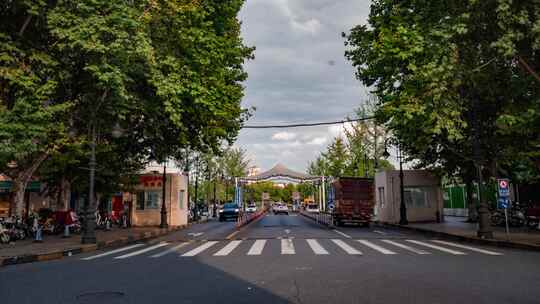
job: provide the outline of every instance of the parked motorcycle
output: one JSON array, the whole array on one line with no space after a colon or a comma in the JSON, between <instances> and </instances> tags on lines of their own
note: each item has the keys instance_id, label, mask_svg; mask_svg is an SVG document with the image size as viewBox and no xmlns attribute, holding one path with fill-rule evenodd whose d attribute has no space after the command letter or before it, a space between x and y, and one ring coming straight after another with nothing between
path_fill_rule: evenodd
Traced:
<instances>
[{"instance_id":1,"label":"parked motorcycle","mask_svg":"<svg viewBox=\"0 0 540 304\"><path fill-rule=\"evenodd\" d=\"M523 209L519 204L515 203L507 210L508 222L509 226L516 227L522 227L528 222ZM490 219L493 226L504 226L506 223L506 218L505 214L504 209L495 209L491 213Z\"/></svg>"},{"instance_id":2,"label":"parked motorcycle","mask_svg":"<svg viewBox=\"0 0 540 304\"><path fill-rule=\"evenodd\" d=\"M528 206L525 209L525 213L527 225L530 229L540 229L540 205L529 202Z\"/></svg>"},{"instance_id":3,"label":"parked motorcycle","mask_svg":"<svg viewBox=\"0 0 540 304\"><path fill-rule=\"evenodd\" d=\"M5 229L4 222L2 221L0 221L0 242L4 244L5 244L9 243L11 238L9 232L9 231L6 227Z\"/></svg>"}]
</instances>

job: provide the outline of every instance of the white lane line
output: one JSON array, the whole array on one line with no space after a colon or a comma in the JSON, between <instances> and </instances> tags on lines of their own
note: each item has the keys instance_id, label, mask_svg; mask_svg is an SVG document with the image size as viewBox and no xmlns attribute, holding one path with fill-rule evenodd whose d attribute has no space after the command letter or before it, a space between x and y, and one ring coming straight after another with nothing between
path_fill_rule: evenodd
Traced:
<instances>
[{"instance_id":1,"label":"white lane line","mask_svg":"<svg viewBox=\"0 0 540 304\"><path fill-rule=\"evenodd\" d=\"M481 253L489 255L504 255L501 253L495 252L482 249L468 246L463 245L450 242L448 242L440 240L432 240L432 242L436 242L437 243L455 247L463 249L465 249Z\"/></svg>"},{"instance_id":2,"label":"white lane line","mask_svg":"<svg viewBox=\"0 0 540 304\"><path fill-rule=\"evenodd\" d=\"M454 250L438 246L423 242L415 240L405 240L408 242L431 248L434 249L445 252L455 255L466 255L466 253L459 251Z\"/></svg>"},{"instance_id":3,"label":"white lane line","mask_svg":"<svg viewBox=\"0 0 540 304\"><path fill-rule=\"evenodd\" d=\"M127 254L120 256L114 258L116 259L123 259L138 255L151 251L164 246L166 246L170 243L164 242L148 247L144 249Z\"/></svg>"},{"instance_id":4,"label":"white lane line","mask_svg":"<svg viewBox=\"0 0 540 304\"><path fill-rule=\"evenodd\" d=\"M295 254L295 250L293 242L291 239L282 239L281 242L281 254L284 255L291 255Z\"/></svg>"},{"instance_id":5,"label":"white lane line","mask_svg":"<svg viewBox=\"0 0 540 304\"><path fill-rule=\"evenodd\" d=\"M240 245L242 241L240 240L234 240L229 243L224 247L213 255L216 256L225 256L229 255L232 251Z\"/></svg>"},{"instance_id":6,"label":"white lane line","mask_svg":"<svg viewBox=\"0 0 540 304\"><path fill-rule=\"evenodd\" d=\"M359 240L357 241L364 245L382 253L382 254L389 255L393 255L397 253L392 251L375 244L369 241L365 240Z\"/></svg>"},{"instance_id":7,"label":"white lane line","mask_svg":"<svg viewBox=\"0 0 540 304\"><path fill-rule=\"evenodd\" d=\"M83 260L91 260L107 256L115 254L121 252L137 248L144 245L145 244L135 244L130 246L129 246L114 250L110 251L100 254L84 258L80 259Z\"/></svg>"},{"instance_id":8,"label":"white lane line","mask_svg":"<svg viewBox=\"0 0 540 304\"><path fill-rule=\"evenodd\" d=\"M318 241L314 239L307 239L306 241L316 255L328 255L329 253L326 249L322 247Z\"/></svg>"},{"instance_id":9,"label":"white lane line","mask_svg":"<svg viewBox=\"0 0 540 304\"><path fill-rule=\"evenodd\" d=\"M339 239L332 239L333 242L347 253L351 255L362 255L362 252L361 252L345 243L345 242Z\"/></svg>"},{"instance_id":10,"label":"white lane line","mask_svg":"<svg viewBox=\"0 0 540 304\"><path fill-rule=\"evenodd\" d=\"M383 235L387 235L387 233L382 231L376 230L372 231L375 233L377 233Z\"/></svg>"},{"instance_id":11,"label":"white lane line","mask_svg":"<svg viewBox=\"0 0 540 304\"><path fill-rule=\"evenodd\" d=\"M333 229L333 231L347 238L351 239L352 237L336 229Z\"/></svg>"},{"instance_id":12,"label":"white lane line","mask_svg":"<svg viewBox=\"0 0 540 304\"><path fill-rule=\"evenodd\" d=\"M183 243L178 244L180 245L175 246L164 251L150 256L152 258L158 258L171 253L176 252L180 249L191 243L192 242L185 242Z\"/></svg>"},{"instance_id":13,"label":"white lane line","mask_svg":"<svg viewBox=\"0 0 540 304\"><path fill-rule=\"evenodd\" d=\"M248 252L247 255L261 255L266 243L266 240L256 240Z\"/></svg>"},{"instance_id":14,"label":"white lane line","mask_svg":"<svg viewBox=\"0 0 540 304\"><path fill-rule=\"evenodd\" d=\"M208 241L210 242L206 242L198 247L188 252L181 255L183 257L191 257L195 256L200 253L206 250L214 245L218 243L218 241Z\"/></svg>"},{"instance_id":15,"label":"white lane line","mask_svg":"<svg viewBox=\"0 0 540 304\"><path fill-rule=\"evenodd\" d=\"M396 241L388 240L383 240L381 241L395 246L409 251L413 252L417 254L424 255L430 254L429 252L411 247L410 246L395 242Z\"/></svg>"}]
</instances>

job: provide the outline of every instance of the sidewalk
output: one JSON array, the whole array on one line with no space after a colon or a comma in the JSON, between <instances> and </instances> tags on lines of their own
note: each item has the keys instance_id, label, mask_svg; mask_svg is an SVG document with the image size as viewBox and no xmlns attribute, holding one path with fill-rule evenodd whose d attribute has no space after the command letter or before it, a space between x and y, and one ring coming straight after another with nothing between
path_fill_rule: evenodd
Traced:
<instances>
[{"instance_id":1,"label":"sidewalk","mask_svg":"<svg viewBox=\"0 0 540 304\"><path fill-rule=\"evenodd\" d=\"M478 225L477 223L467 223L464 217L445 216L445 222L441 223L412 223L405 226L394 224L388 224L386 225L427 233L453 238L465 241L506 247L539 250L540 252L540 230L532 230L525 227L520 228L510 227L510 233L508 237L504 227L495 227L491 226L494 235L494 239L481 239L476 236Z\"/></svg>"},{"instance_id":2,"label":"sidewalk","mask_svg":"<svg viewBox=\"0 0 540 304\"><path fill-rule=\"evenodd\" d=\"M81 244L81 236L78 234L72 234L70 238L64 238L60 235L44 235L42 243L35 243L30 239L19 241L9 244L0 244L0 266L48 260L57 259L72 255L96 250L108 247L114 247L158 237L189 227L191 223L186 226L171 227L164 229L156 227L138 227L125 229L117 228L110 231L96 230L96 236L98 241L97 244ZM199 223L208 221L206 219L202 219Z\"/></svg>"}]
</instances>

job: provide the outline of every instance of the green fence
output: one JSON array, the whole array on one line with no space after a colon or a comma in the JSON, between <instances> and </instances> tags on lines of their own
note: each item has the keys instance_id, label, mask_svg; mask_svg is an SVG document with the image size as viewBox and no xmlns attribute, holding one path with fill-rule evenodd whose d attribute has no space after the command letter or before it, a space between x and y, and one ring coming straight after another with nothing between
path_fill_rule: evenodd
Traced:
<instances>
[{"instance_id":1,"label":"green fence","mask_svg":"<svg viewBox=\"0 0 540 304\"><path fill-rule=\"evenodd\" d=\"M466 189L465 185L449 185L444 187L443 193L444 205L444 209L467 209L466 200ZM495 184L486 184L482 189L482 193L487 199L491 207L495 207L497 199L497 192ZM478 198L478 194L479 188L477 184L474 184L473 189L473 199L477 206L479 203Z\"/></svg>"}]
</instances>

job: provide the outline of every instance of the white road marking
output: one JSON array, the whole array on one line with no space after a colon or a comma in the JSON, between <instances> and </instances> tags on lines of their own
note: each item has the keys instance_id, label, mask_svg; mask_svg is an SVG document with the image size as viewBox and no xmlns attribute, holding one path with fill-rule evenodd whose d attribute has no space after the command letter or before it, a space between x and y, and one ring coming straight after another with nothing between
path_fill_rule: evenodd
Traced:
<instances>
[{"instance_id":1,"label":"white road marking","mask_svg":"<svg viewBox=\"0 0 540 304\"><path fill-rule=\"evenodd\" d=\"M466 253L459 251L454 250L438 246L423 242L415 240L405 240L408 242L431 248L434 249L445 252L455 255L466 255Z\"/></svg>"},{"instance_id":2,"label":"white road marking","mask_svg":"<svg viewBox=\"0 0 540 304\"><path fill-rule=\"evenodd\" d=\"M184 247L188 244L190 244L190 242L186 242L182 243L178 244L180 245L175 246L164 251L150 256L152 258L156 258L161 257L170 253L176 252L180 249Z\"/></svg>"},{"instance_id":3,"label":"white road marking","mask_svg":"<svg viewBox=\"0 0 540 304\"><path fill-rule=\"evenodd\" d=\"M362 255L362 252L361 252L345 243L345 242L339 239L332 239L333 242L347 253L351 255Z\"/></svg>"},{"instance_id":4,"label":"white road marking","mask_svg":"<svg viewBox=\"0 0 540 304\"><path fill-rule=\"evenodd\" d=\"M317 240L313 239L306 239L307 242L313 251L316 255L328 255L329 253L328 251L323 248Z\"/></svg>"},{"instance_id":5,"label":"white road marking","mask_svg":"<svg viewBox=\"0 0 540 304\"><path fill-rule=\"evenodd\" d=\"M469 250L485 254L490 255L504 255L501 253L495 252L477 248L463 245L450 242L443 241L439 240L432 240L432 242L436 242L437 243L455 247Z\"/></svg>"},{"instance_id":6,"label":"white road marking","mask_svg":"<svg viewBox=\"0 0 540 304\"><path fill-rule=\"evenodd\" d=\"M138 255L151 251L164 246L166 246L170 243L164 242L162 242L157 244L138 251L137 251L127 254L120 256L114 258L116 259L124 259Z\"/></svg>"},{"instance_id":7,"label":"white road marking","mask_svg":"<svg viewBox=\"0 0 540 304\"><path fill-rule=\"evenodd\" d=\"M200 253L206 250L214 245L218 243L218 241L208 241L210 242L206 242L198 247L180 256L185 257L191 257L195 256Z\"/></svg>"},{"instance_id":8,"label":"white road marking","mask_svg":"<svg viewBox=\"0 0 540 304\"><path fill-rule=\"evenodd\" d=\"M430 254L429 252L411 247L410 246L395 242L391 240L383 240L381 241L395 246L409 251L413 252L417 254L424 255Z\"/></svg>"},{"instance_id":9,"label":"white road marking","mask_svg":"<svg viewBox=\"0 0 540 304\"><path fill-rule=\"evenodd\" d=\"M247 255L261 255L266 243L266 240L256 240L248 252Z\"/></svg>"},{"instance_id":10,"label":"white road marking","mask_svg":"<svg viewBox=\"0 0 540 304\"><path fill-rule=\"evenodd\" d=\"M351 239L352 237L336 229L333 229L333 231L347 238Z\"/></svg>"},{"instance_id":11,"label":"white road marking","mask_svg":"<svg viewBox=\"0 0 540 304\"><path fill-rule=\"evenodd\" d=\"M213 255L216 256L225 256L229 255L232 251L240 245L242 241L240 240L234 240L229 243L224 247Z\"/></svg>"},{"instance_id":12,"label":"white road marking","mask_svg":"<svg viewBox=\"0 0 540 304\"><path fill-rule=\"evenodd\" d=\"M144 245L145 244L135 244L130 246L129 246L114 250L110 251L100 254L84 258L80 259L83 260L91 260L107 256L115 254L121 252L137 248Z\"/></svg>"},{"instance_id":13,"label":"white road marking","mask_svg":"<svg viewBox=\"0 0 540 304\"><path fill-rule=\"evenodd\" d=\"M200 236L204 234L204 232L201 232L197 233L188 233L188 235L195 237L196 237Z\"/></svg>"},{"instance_id":14,"label":"white road marking","mask_svg":"<svg viewBox=\"0 0 540 304\"><path fill-rule=\"evenodd\" d=\"M382 253L386 255L392 255L396 254L396 253L392 251L375 244L369 241L365 240L357 240L364 245Z\"/></svg>"},{"instance_id":15,"label":"white road marking","mask_svg":"<svg viewBox=\"0 0 540 304\"><path fill-rule=\"evenodd\" d=\"M282 239L281 242L281 254L284 255L291 255L295 254L295 250L293 242L291 239Z\"/></svg>"},{"instance_id":16,"label":"white road marking","mask_svg":"<svg viewBox=\"0 0 540 304\"><path fill-rule=\"evenodd\" d=\"M372 231L375 233L377 233L383 235L387 235L387 233L382 231L376 230Z\"/></svg>"}]
</instances>

